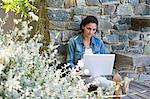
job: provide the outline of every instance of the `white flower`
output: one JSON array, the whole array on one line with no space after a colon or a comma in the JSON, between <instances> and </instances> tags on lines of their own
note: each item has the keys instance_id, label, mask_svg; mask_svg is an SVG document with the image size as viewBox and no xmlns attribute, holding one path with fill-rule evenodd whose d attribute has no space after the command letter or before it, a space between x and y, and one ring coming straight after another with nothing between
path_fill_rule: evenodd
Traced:
<instances>
[{"instance_id":1,"label":"white flower","mask_svg":"<svg viewBox=\"0 0 150 99\"><path fill-rule=\"evenodd\" d=\"M13 21L16 25L17 24L23 20L21 19L13 19Z\"/></svg>"},{"instance_id":2,"label":"white flower","mask_svg":"<svg viewBox=\"0 0 150 99\"><path fill-rule=\"evenodd\" d=\"M27 29L30 31L34 28L31 26Z\"/></svg>"},{"instance_id":3,"label":"white flower","mask_svg":"<svg viewBox=\"0 0 150 99\"><path fill-rule=\"evenodd\" d=\"M12 92L12 89L16 89L17 90L21 88L20 83L18 80L18 77L14 77L14 78L9 77L6 83L6 85L8 89L8 91Z\"/></svg>"},{"instance_id":4,"label":"white flower","mask_svg":"<svg viewBox=\"0 0 150 99\"><path fill-rule=\"evenodd\" d=\"M33 20L38 21L39 17L32 12L29 12L29 14L32 18Z\"/></svg>"},{"instance_id":5,"label":"white flower","mask_svg":"<svg viewBox=\"0 0 150 99\"><path fill-rule=\"evenodd\" d=\"M12 54L8 52L11 52L7 49L3 49L1 50L0 51L0 64L8 64L10 60L9 61L9 56Z\"/></svg>"},{"instance_id":6,"label":"white flower","mask_svg":"<svg viewBox=\"0 0 150 99\"><path fill-rule=\"evenodd\" d=\"M0 64L0 73L1 75L1 71L4 69L4 65L2 64Z\"/></svg>"},{"instance_id":7,"label":"white flower","mask_svg":"<svg viewBox=\"0 0 150 99\"><path fill-rule=\"evenodd\" d=\"M84 72L85 75L88 75L89 73L89 69L85 69Z\"/></svg>"},{"instance_id":8,"label":"white flower","mask_svg":"<svg viewBox=\"0 0 150 99\"><path fill-rule=\"evenodd\" d=\"M84 67L84 63L82 58L80 61L79 59L77 65L82 68Z\"/></svg>"},{"instance_id":9,"label":"white flower","mask_svg":"<svg viewBox=\"0 0 150 99\"><path fill-rule=\"evenodd\" d=\"M22 24L22 28L20 32L19 32L22 37L22 33L27 34L29 30L28 25L26 21L23 21Z\"/></svg>"},{"instance_id":10,"label":"white flower","mask_svg":"<svg viewBox=\"0 0 150 99\"><path fill-rule=\"evenodd\" d=\"M11 39L10 41L9 39L8 44L13 45L14 43Z\"/></svg>"}]
</instances>

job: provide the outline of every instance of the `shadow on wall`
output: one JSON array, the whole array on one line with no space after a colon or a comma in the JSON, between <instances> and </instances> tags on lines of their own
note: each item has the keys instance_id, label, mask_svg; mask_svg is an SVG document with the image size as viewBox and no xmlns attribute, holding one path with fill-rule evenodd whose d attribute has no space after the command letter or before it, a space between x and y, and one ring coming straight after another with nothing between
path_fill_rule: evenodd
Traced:
<instances>
[{"instance_id":1,"label":"shadow on wall","mask_svg":"<svg viewBox=\"0 0 150 99\"><path fill-rule=\"evenodd\" d=\"M60 46L58 48L58 53L60 57L61 55L61 59L60 59L62 64L66 63L67 53L67 44L60 44Z\"/></svg>"}]
</instances>

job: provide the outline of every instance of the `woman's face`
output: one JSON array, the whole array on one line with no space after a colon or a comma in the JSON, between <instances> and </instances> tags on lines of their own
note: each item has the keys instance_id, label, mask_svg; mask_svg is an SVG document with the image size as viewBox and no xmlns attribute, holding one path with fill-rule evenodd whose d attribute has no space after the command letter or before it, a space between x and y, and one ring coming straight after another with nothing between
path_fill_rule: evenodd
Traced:
<instances>
[{"instance_id":1,"label":"woman's face","mask_svg":"<svg viewBox=\"0 0 150 99\"><path fill-rule=\"evenodd\" d=\"M94 23L90 23L86 25L81 28L85 31L83 31L84 33L83 32L84 37L89 38L91 38L94 33L95 33L97 29L97 25Z\"/></svg>"}]
</instances>

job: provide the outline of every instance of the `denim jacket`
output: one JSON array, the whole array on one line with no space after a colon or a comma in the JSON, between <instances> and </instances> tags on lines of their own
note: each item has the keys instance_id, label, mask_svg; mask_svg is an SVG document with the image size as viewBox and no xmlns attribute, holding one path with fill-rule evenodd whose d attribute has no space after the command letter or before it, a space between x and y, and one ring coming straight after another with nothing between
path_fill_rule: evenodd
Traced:
<instances>
[{"instance_id":1,"label":"denim jacket","mask_svg":"<svg viewBox=\"0 0 150 99\"><path fill-rule=\"evenodd\" d=\"M68 43L67 56L67 64L71 66L72 67L73 67L77 64L78 60L82 59L85 52L85 47L83 41L83 35L81 34L74 36L71 38L70 39ZM93 35L91 39L91 46L93 54L105 54L110 53L105 47L105 46L102 40L97 37L94 35Z\"/></svg>"}]
</instances>

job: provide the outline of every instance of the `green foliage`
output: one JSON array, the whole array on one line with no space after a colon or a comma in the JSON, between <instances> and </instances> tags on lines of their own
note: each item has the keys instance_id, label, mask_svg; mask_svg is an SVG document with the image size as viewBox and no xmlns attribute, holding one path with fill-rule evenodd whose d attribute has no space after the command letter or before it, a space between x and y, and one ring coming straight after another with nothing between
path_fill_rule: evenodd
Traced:
<instances>
[{"instance_id":1,"label":"green foliage","mask_svg":"<svg viewBox=\"0 0 150 99\"><path fill-rule=\"evenodd\" d=\"M6 13L11 10L12 11L18 14L19 13L20 13L24 16L28 16L28 12L33 12L37 11L37 8L34 6L33 5L34 1L28 0L2 0L4 4L2 7L3 8L7 9L6 10Z\"/></svg>"}]
</instances>

